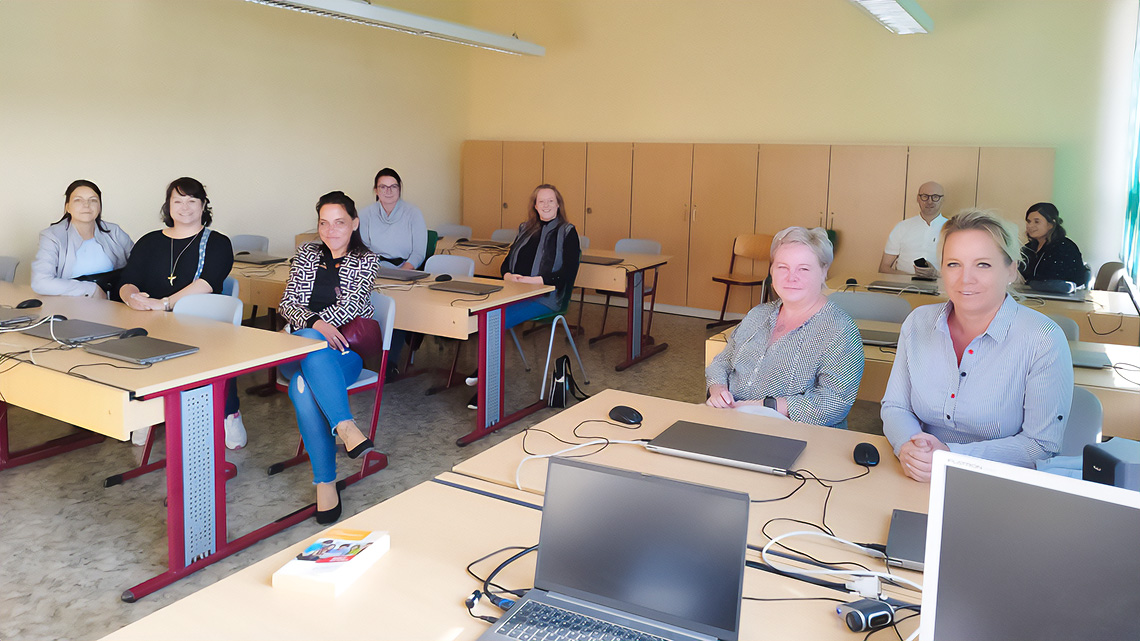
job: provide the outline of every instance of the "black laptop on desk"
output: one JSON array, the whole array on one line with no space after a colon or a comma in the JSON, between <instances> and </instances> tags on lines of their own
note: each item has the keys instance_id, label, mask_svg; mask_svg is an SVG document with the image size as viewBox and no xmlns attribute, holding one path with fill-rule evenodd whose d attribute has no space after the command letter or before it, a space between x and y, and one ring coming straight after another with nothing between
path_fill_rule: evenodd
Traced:
<instances>
[{"instance_id":1,"label":"black laptop on desk","mask_svg":"<svg viewBox=\"0 0 1140 641\"><path fill-rule=\"evenodd\" d=\"M612 257L586 254L582 254L580 261L581 263L601 265L604 266L610 266L619 264L623 262L623 259L619 257Z\"/></svg>"},{"instance_id":2,"label":"black laptop on desk","mask_svg":"<svg viewBox=\"0 0 1140 641\"><path fill-rule=\"evenodd\" d=\"M235 262L257 265L267 265L279 263L287 261L287 258L275 256L263 252L252 250L242 250L235 252L234 257Z\"/></svg>"},{"instance_id":3,"label":"black laptop on desk","mask_svg":"<svg viewBox=\"0 0 1140 641\"><path fill-rule=\"evenodd\" d=\"M654 640L738 640L750 496L741 493L556 457L550 461L543 506L533 590L511 608L479 640L592 638Z\"/></svg>"}]
</instances>

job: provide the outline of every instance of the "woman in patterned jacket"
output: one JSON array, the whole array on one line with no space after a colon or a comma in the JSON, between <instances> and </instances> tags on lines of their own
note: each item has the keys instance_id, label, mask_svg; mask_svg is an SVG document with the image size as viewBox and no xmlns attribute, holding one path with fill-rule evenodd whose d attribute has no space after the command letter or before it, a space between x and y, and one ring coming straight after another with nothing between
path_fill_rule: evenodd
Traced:
<instances>
[{"instance_id":1,"label":"woman in patterned jacket","mask_svg":"<svg viewBox=\"0 0 1140 641\"><path fill-rule=\"evenodd\" d=\"M289 394L296 410L299 428L310 457L317 497L316 522L323 524L335 522L342 513L339 492L336 486L335 435L341 438L351 458L357 458L373 448L373 444L358 428L352 416L347 395L347 387L356 380L363 367L361 356L351 350L339 328L359 317L371 318L373 311L369 298L379 259L364 245L359 232L359 221L354 201L342 192L334 191L321 197L317 204L319 241L308 243L298 248L278 311L289 324L287 330L297 335L327 341L327 348L311 353L301 360L281 367L279 371L290 379Z\"/></svg>"}]
</instances>

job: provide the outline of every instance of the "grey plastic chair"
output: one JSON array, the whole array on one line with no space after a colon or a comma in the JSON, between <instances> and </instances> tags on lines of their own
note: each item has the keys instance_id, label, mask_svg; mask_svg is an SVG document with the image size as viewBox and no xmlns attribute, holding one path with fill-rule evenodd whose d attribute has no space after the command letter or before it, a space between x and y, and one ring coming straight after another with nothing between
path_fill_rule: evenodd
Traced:
<instances>
[{"instance_id":1,"label":"grey plastic chair","mask_svg":"<svg viewBox=\"0 0 1140 641\"><path fill-rule=\"evenodd\" d=\"M240 289L240 283L234 278L228 277L223 281L222 295L237 298L239 297Z\"/></svg>"},{"instance_id":2,"label":"grey plastic chair","mask_svg":"<svg viewBox=\"0 0 1140 641\"><path fill-rule=\"evenodd\" d=\"M513 242L517 236L517 229L496 229L491 236L491 240L501 242Z\"/></svg>"},{"instance_id":3,"label":"grey plastic chair","mask_svg":"<svg viewBox=\"0 0 1140 641\"><path fill-rule=\"evenodd\" d=\"M453 224L444 224L435 226L435 230L440 238L446 237L453 238L471 238L473 232L471 227L463 225Z\"/></svg>"},{"instance_id":4,"label":"grey plastic chair","mask_svg":"<svg viewBox=\"0 0 1140 641\"><path fill-rule=\"evenodd\" d=\"M260 235L251 235L243 234L230 237L232 248L235 253L241 251L256 251L268 253L269 245L269 241L268 237Z\"/></svg>"},{"instance_id":5,"label":"grey plastic chair","mask_svg":"<svg viewBox=\"0 0 1140 641\"><path fill-rule=\"evenodd\" d=\"M1069 317L1057 315L1048 315L1048 317L1056 323L1063 331L1068 341L1079 341L1080 328L1077 322Z\"/></svg>"},{"instance_id":6,"label":"grey plastic chair","mask_svg":"<svg viewBox=\"0 0 1140 641\"><path fill-rule=\"evenodd\" d=\"M1066 456L1073 456L1082 455L1084 446L1100 442L1102 433L1103 409L1100 401L1091 391L1079 386L1074 386L1072 404L1065 430L1059 455Z\"/></svg>"},{"instance_id":7,"label":"grey plastic chair","mask_svg":"<svg viewBox=\"0 0 1140 641\"><path fill-rule=\"evenodd\" d=\"M1125 274L1124 265L1118 261L1110 261L1103 264L1098 272L1093 285L1093 289L1104 291L1119 291L1120 281Z\"/></svg>"},{"instance_id":8,"label":"grey plastic chair","mask_svg":"<svg viewBox=\"0 0 1140 641\"><path fill-rule=\"evenodd\" d=\"M615 252L629 254L640 254L661 255L662 243L650 239L628 238L622 238L615 245ZM606 296L603 311L603 316L598 335L589 339L591 345L606 338L626 334L625 330L606 333L605 329L609 311L611 298L615 296L624 296L626 292L602 291L596 292ZM652 283L646 282L643 294L650 302L648 313L645 317L646 323L645 335L650 337L655 303L655 298L658 275L658 270L654 267ZM582 305L580 304L578 326L581 327L582 311ZM584 304L584 291L580 302Z\"/></svg>"},{"instance_id":9,"label":"grey plastic chair","mask_svg":"<svg viewBox=\"0 0 1140 641\"><path fill-rule=\"evenodd\" d=\"M424 266L424 270L432 274L448 274L452 276L463 276L470 277L474 276L475 270L475 260L467 256L443 254L437 254L427 258Z\"/></svg>"},{"instance_id":10,"label":"grey plastic chair","mask_svg":"<svg viewBox=\"0 0 1140 641\"><path fill-rule=\"evenodd\" d=\"M243 314L243 302L235 296L230 296L223 294L211 294L195 294L184 296L175 303L173 313L210 319L240 325Z\"/></svg>"},{"instance_id":11,"label":"grey plastic chair","mask_svg":"<svg viewBox=\"0 0 1140 641\"><path fill-rule=\"evenodd\" d=\"M829 295L829 299L846 312L854 319L858 319L887 322L902 323L913 309L906 299L894 295L876 292L836 292Z\"/></svg>"},{"instance_id":12,"label":"grey plastic chair","mask_svg":"<svg viewBox=\"0 0 1140 641\"><path fill-rule=\"evenodd\" d=\"M20 261L17 258L9 256L0 256L0 281L14 282L15 273Z\"/></svg>"},{"instance_id":13,"label":"grey plastic chair","mask_svg":"<svg viewBox=\"0 0 1140 641\"><path fill-rule=\"evenodd\" d=\"M579 235L579 241L580 249L584 251L588 249L590 245L590 239L587 237Z\"/></svg>"}]
</instances>

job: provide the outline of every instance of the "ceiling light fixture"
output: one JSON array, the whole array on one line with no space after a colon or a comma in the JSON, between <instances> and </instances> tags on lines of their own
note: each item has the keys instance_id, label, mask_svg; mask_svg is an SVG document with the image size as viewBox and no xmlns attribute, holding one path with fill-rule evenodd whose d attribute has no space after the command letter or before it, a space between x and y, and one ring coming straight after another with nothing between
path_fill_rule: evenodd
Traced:
<instances>
[{"instance_id":1,"label":"ceiling light fixture","mask_svg":"<svg viewBox=\"0 0 1140 641\"><path fill-rule=\"evenodd\" d=\"M849 0L854 4L862 9L890 31L896 34L906 34L929 33L933 28L933 22L929 15L918 5L917 0Z\"/></svg>"},{"instance_id":2,"label":"ceiling light fixture","mask_svg":"<svg viewBox=\"0 0 1140 641\"><path fill-rule=\"evenodd\" d=\"M297 11L400 32L411 35L422 36L507 54L518 55L544 56L545 47L513 37L481 30L456 23L440 20L355 0L246 0L254 3Z\"/></svg>"}]
</instances>

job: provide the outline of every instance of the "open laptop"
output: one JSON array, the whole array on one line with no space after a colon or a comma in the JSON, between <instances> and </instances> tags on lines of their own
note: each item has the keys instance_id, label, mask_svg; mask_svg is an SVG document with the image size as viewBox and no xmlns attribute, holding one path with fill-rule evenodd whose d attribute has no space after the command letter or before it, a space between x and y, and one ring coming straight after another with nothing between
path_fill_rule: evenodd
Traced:
<instances>
[{"instance_id":1,"label":"open laptop","mask_svg":"<svg viewBox=\"0 0 1140 641\"><path fill-rule=\"evenodd\" d=\"M778 475L786 475L806 446L805 441L684 421L677 421L646 445L647 450L659 453Z\"/></svg>"},{"instance_id":2,"label":"open laptop","mask_svg":"<svg viewBox=\"0 0 1140 641\"><path fill-rule=\"evenodd\" d=\"M289 259L282 257L275 256L262 252L254 250L241 250L234 253L234 261L237 262L256 265L266 265L284 262Z\"/></svg>"},{"instance_id":3,"label":"open laptop","mask_svg":"<svg viewBox=\"0 0 1140 641\"><path fill-rule=\"evenodd\" d=\"M0 328L19 325L36 320L38 316L28 313L26 309L4 308L0 308Z\"/></svg>"},{"instance_id":4,"label":"open laptop","mask_svg":"<svg viewBox=\"0 0 1140 641\"><path fill-rule=\"evenodd\" d=\"M72 344L85 342L118 335L125 331L124 328L76 319L50 321L22 331L22 333L48 340L55 340L59 342Z\"/></svg>"},{"instance_id":5,"label":"open laptop","mask_svg":"<svg viewBox=\"0 0 1140 641\"><path fill-rule=\"evenodd\" d=\"M622 258L618 257L599 256L597 255L582 254L580 260L581 263L609 266L619 264L622 262Z\"/></svg>"},{"instance_id":6,"label":"open laptop","mask_svg":"<svg viewBox=\"0 0 1140 641\"><path fill-rule=\"evenodd\" d=\"M1078 367L1094 369L1102 369L1111 368L1113 365L1107 354L1101 351L1088 350L1077 347L1077 342L1069 341L1072 362L1074 367Z\"/></svg>"},{"instance_id":7,"label":"open laptop","mask_svg":"<svg viewBox=\"0 0 1140 641\"><path fill-rule=\"evenodd\" d=\"M394 267L382 266L377 269L377 277L387 279L402 281L416 281L430 276L428 272L416 270L406 270Z\"/></svg>"},{"instance_id":8,"label":"open laptop","mask_svg":"<svg viewBox=\"0 0 1140 641\"><path fill-rule=\"evenodd\" d=\"M438 282L428 285L429 289L477 296L486 295L502 290L503 286L490 284L453 280L451 281Z\"/></svg>"},{"instance_id":9,"label":"open laptop","mask_svg":"<svg viewBox=\"0 0 1140 641\"><path fill-rule=\"evenodd\" d=\"M939 291L937 283L928 281L914 281L906 282L898 281L876 280L867 285L867 289L871 291L878 291L892 293L913 293L933 295L938 295Z\"/></svg>"},{"instance_id":10,"label":"open laptop","mask_svg":"<svg viewBox=\"0 0 1140 641\"><path fill-rule=\"evenodd\" d=\"M613 639L665 639L738 640L750 500L747 494L587 463L573 459L555 458L550 461L542 513L534 586L479 640L484 641L520 638L520 630L533 625L536 629L522 633L521 639L585 638L595 629Z\"/></svg>"},{"instance_id":11,"label":"open laptop","mask_svg":"<svg viewBox=\"0 0 1140 641\"><path fill-rule=\"evenodd\" d=\"M92 354L116 359L138 364L150 364L198 352L198 347L173 342L146 336L134 336L123 339L115 339L94 344L84 345L84 350Z\"/></svg>"},{"instance_id":12,"label":"open laptop","mask_svg":"<svg viewBox=\"0 0 1140 641\"><path fill-rule=\"evenodd\" d=\"M905 510L895 509L892 514L886 548L887 564L893 566L923 572L927 531L927 514L919 513Z\"/></svg>"},{"instance_id":13,"label":"open laptop","mask_svg":"<svg viewBox=\"0 0 1140 641\"><path fill-rule=\"evenodd\" d=\"M934 452L922 599L921 636L922 641L946 641L988 639L1048 641L1066 639L1140 639L1140 554L1137 550L1137 534L1140 530L1140 492L946 452Z\"/></svg>"}]
</instances>

